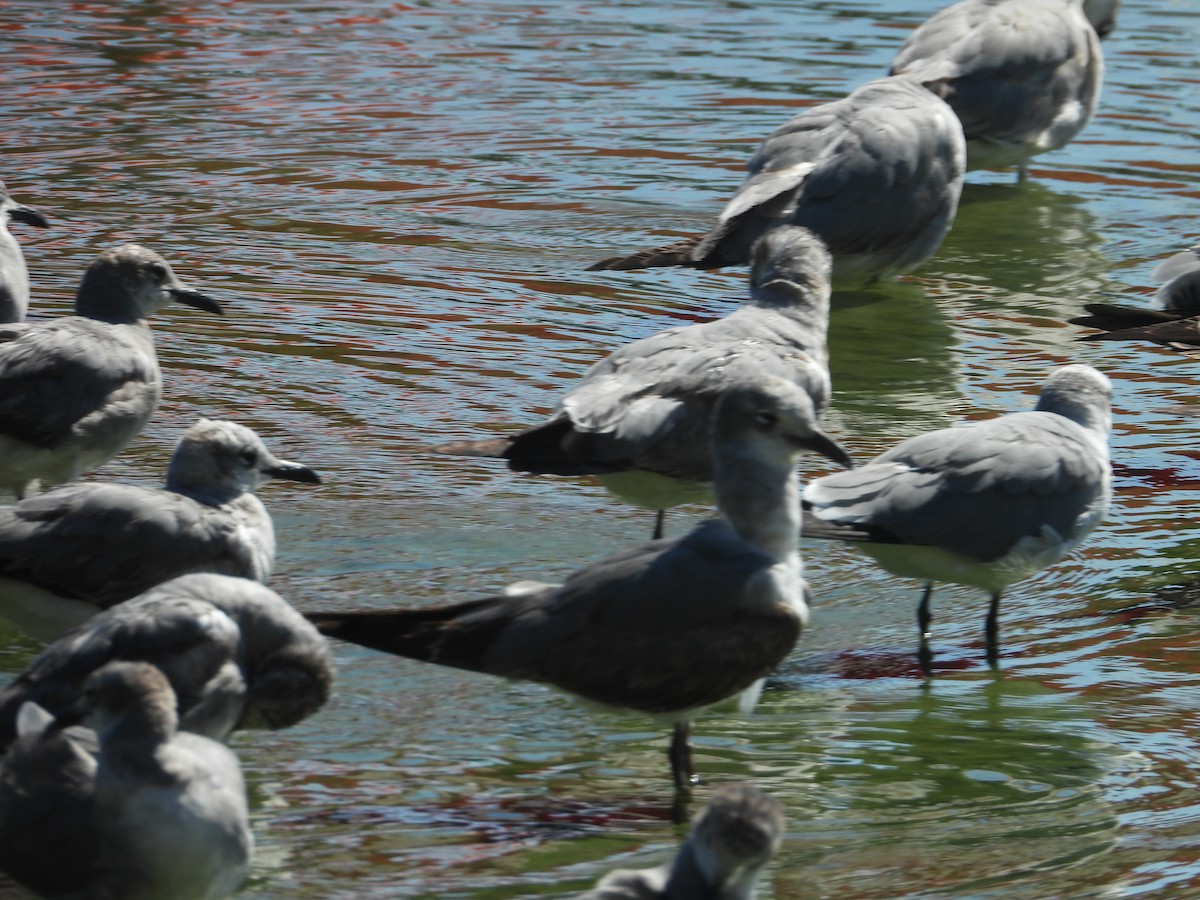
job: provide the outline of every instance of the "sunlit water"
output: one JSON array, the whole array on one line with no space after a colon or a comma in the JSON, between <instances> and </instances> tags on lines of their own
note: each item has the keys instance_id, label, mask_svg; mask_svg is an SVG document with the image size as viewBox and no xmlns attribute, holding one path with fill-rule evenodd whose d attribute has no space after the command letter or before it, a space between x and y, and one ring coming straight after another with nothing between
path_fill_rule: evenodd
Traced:
<instances>
[{"instance_id":1,"label":"sunlit water","mask_svg":"<svg viewBox=\"0 0 1200 900\"><path fill-rule=\"evenodd\" d=\"M525 577L555 577L649 532L651 521L586 480L516 478L496 465L428 456L423 445L534 423L600 353L666 326L726 314L744 292L744 272L584 273L587 262L703 229L735 186L754 144L798 107L835 98L882 72L904 35L939 4L830 2L381 2L22 0L0 4L5 63L3 176L15 196L54 220L46 233L20 226L40 315L63 313L84 266L99 249L134 239L166 253L183 277L230 302L224 321L173 309L155 323L167 375L165 404L146 435L98 476L153 484L178 433L199 415L233 417L260 430L278 453L321 470L326 486L273 485L263 492L281 534L276 588L301 608L434 602L469 597ZM1080 330L1063 323L1089 300L1148 301L1153 261L1196 241L1200 194L1200 11L1191 0L1131 0L1106 47L1108 70L1101 112L1079 142L1039 160L1022 188L1008 174L974 173L952 232L937 257L902 282L836 298L831 335L836 397L830 427L864 458L901 437L960 420L1027 407L1047 370L1068 360L1095 363L1115 380L1116 502L1107 522L1077 556L1014 588L1003 604L1003 671L982 665L982 595L950 587L936 593L934 645L944 671L926 685L914 670L916 585L886 576L850 549L805 543L807 576L820 595L811 627L750 718L714 713L696 724L698 767L710 783L751 778L783 801L790 826L767 892L778 898L1200 896L1200 612L1154 599L1155 587L1200 576L1197 362L1158 348L1072 343ZM548 690L439 669L339 645L336 701L298 729L236 739L251 784L258 852L248 897L572 897L612 866L657 864L675 847L662 734L637 716L594 716ZM2 665L16 672L37 646L13 633ZM669 521L676 534L704 513L698 508Z\"/></svg>"}]
</instances>

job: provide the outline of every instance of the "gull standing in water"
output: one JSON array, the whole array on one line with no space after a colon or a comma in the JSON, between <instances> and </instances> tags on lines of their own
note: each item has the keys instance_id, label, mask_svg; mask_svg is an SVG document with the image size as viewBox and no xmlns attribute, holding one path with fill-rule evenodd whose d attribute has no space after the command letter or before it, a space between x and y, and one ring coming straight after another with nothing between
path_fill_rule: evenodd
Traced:
<instances>
[{"instance_id":1,"label":"gull standing in water","mask_svg":"<svg viewBox=\"0 0 1200 900\"><path fill-rule=\"evenodd\" d=\"M307 616L324 634L389 653L488 674L543 683L598 704L644 712L674 727L669 756L676 789L683 792L694 778L688 734L690 720L704 708L741 694L744 709L752 707L764 680L794 647L807 617L798 544L799 514L797 456L818 431L810 394L790 381L768 376L757 383L730 386L716 404L711 432L719 516L704 522L680 539L658 540L630 548L578 570L561 585L520 584L503 594L440 608L309 612Z\"/></svg>"},{"instance_id":2,"label":"gull standing in water","mask_svg":"<svg viewBox=\"0 0 1200 900\"><path fill-rule=\"evenodd\" d=\"M613 492L633 503L660 511L655 536L662 537L662 509L693 500L707 500L714 470L709 435L714 405L729 385L770 375L790 380L807 393L818 418L829 403L831 389L826 348L830 287L830 258L821 241L805 228L786 226L767 233L755 245L750 276L750 297L740 309L720 320L665 330L626 346L597 363L563 399L558 412L547 422L511 436L488 440L457 442L432 448L443 453L505 458L514 471L564 475L595 474ZM851 461L843 449L814 423L806 447L847 466Z\"/></svg>"},{"instance_id":3,"label":"gull standing in water","mask_svg":"<svg viewBox=\"0 0 1200 900\"><path fill-rule=\"evenodd\" d=\"M950 107L916 82L902 78L884 78L869 82L843 99L804 110L769 136L748 163L749 175L708 233L659 248L604 260L588 268L624 270L663 266L681 266L706 269L749 262L753 244L763 233L784 223L808 227L822 239L832 256L834 279L872 280L913 269L936 251L954 219L961 191L966 159L962 128Z\"/></svg>"},{"instance_id":4,"label":"gull standing in water","mask_svg":"<svg viewBox=\"0 0 1200 900\"><path fill-rule=\"evenodd\" d=\"M947 101L959 118L966 137L967 169L1018 167L1018 180L1024 180L1030 158L1066 145L1085 127L1094 114L1100 94L1104 65L1098 34L1084 13L1080 0L963 0L936 13L913 32L892 62L891 74L911 76Z\"/></svg>"},{"instance_id":5,"label":"gull standing in water","mask_svg":"<svg viewBox=\"0 0 1200 900\"><path fill-rule=\"evenodd\" d=\"M127 244L99 255L88 267L75 298L75 315L40 323L0 326L0 494L9 493L20 499L35 481L45 486L69 482L113 457L128 445L147 424L162 397L161 374L147 318L174 300L219 315L222 309L211 297L183 286L162 256L138 245Z\"/></svg>"},{"instance_id":6,"label":"gull standing in water","mask_svg":"<svg viewBox=\"0 0 1200 900\"><path fill-rule=\"evenodd\" d=\"M24 322L28 306L30 291L27 267L19 244L7 229L7 225L14 221L38 227L48 227L48 222L40 213L13 200L10 196L4 183L0 181L0 324Z\"/></svg>"},{"instance_id":7,"label":"gull standing in water","mask_svg":"<svg viewBox=\"0 0 1200 900\"><path fill-rule=\"evenodd\" d=\"M604 877L594 889L580 896L578 900L753 900L762 871L782 842L785 823L781 806L776 800L748 782L721 786L715 791L706 809L695 819L691 833L672 862L653 869L639 870L617 870Z\"/></svg>"},{"instance_id":8,"label":"gull standing in water","mask_svg":"<svg viewBox=\"0 0 1200 900\"><path fill-rule=\"evenodd\" d=\"M94 728L61 728L47 712L30 702L20 710L19 739L0 763L0 869L43 896L135 898L139 900L216 900L233 894L246 878L253 846L243 779L236 756L219 742L176 730L175 699L163 674L146 663L113 662L88 677L84 689Z\"/></svg>"},{"instance_id":9,"label":"gull standing in water","mask_svg":"<svg viewBox=\"0 0 1200 900\"><path fill-rule=\"evenodd\" d=\"M90 674L113 660L149 662L165 674L175 695L180 729L225 742L234 730L289 727L312 714L327 702L334 674L328 643L303 616L273 591L254 581L217 574L201 573L180 576L98 614L47 647L0 695L0 750L15 739L18 713L25 702L35 702L61 722L81 722L85 709L82 685Z\"/></svg>"},{"instance_id":10,"label":"gull standing in water","mask_svg":"<svg viewBox=\"0 0 1200 900\"><path fill-rule=\"evenodd\" d=\"M1163 282L1156 292L1154 307L1146 308L1098 303L1084 305L1089 315L1070 320L1073 324L1102 329L1104 333L1080 337L1080 341L1146 340L1181 349L1197 349L1200 345L1200 244L1173 255L1158 265L1153 274L1155 279Z\"/></svg>"},{"instance_id":11,"label":"gull standing in water","mask_svg":"<svg viewBox=\"0 0 1200 900\"><path fill-rule=\"evenodd\" d=\"M1106 377L1087 365L1070 365L1054 371L1044 384L1036 409L911 437L861 467L814 480L804 489L804 501L818 521L805 524L805 535L865 541L857 545L889 572L927 582L918 612L921 665L928 675L933 658L927 646L931 621L930 602L934 581L978 586L992 595L986 622L986 656L992 666L998 663L998 609L1004 588L1064 558L1088 536L1104 517L1111 495L1108 440L1111 423L1111 385Z\"/></svg>"},{"instance_id":12,"label":"gull standing in water","mask_svg":"<svg viewBox=\"0 0 1200 900\"><path fill-rule=\"evenodd\" d=\"M275 458L254 431L230 421L202 419L188 429L175 447L163 489L93 482L65 486L0 509L0 611L32 630L59 634L97 611L128 599L170 578L193 572L215 572L265 582L274 566L275 538L271 517L253 491L270 477L317 485L319 477L308 467Z\"/></svg>"}]
</instances>

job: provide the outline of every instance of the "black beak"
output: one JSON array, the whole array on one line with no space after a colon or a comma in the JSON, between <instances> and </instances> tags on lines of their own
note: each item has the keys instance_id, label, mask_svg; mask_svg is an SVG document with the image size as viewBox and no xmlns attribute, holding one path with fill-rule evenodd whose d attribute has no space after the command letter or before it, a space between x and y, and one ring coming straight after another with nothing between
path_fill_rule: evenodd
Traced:
<instances>
[{"instance_id":1,"label":"black beak","mask_svg":"<svg viewBox=\"0 0 1200 900\"><path fill-rule=\"evenodd\" d=\"M31 208L21 205L16 205L8 208L8 215L10 220L42 228L49 227L49 222L42 214Z\"/></svg>"},{"instance_id":2,"label":"black beak","mask_svg":"<svg viewBox=\"0 0 1200 900\"><path fill-rule=\"evenodd\" d=\"M846 450L833 438L818 429L811 437L797 442L805 449L818 453L847 468L853 468L853 462Z\"/></svg>"},{"instance_id":3,"label":"black beak","mask_svg":"<svg viewBox=\"0 0 1200 900\"><path fill-rule=\"evenodd\" d=\"M275 465L264 469L264 473L274 478L312 484L321 484L321 480L318 474L308 467L295 463L284 461L277 461Z\"/></svg>"},{"instance_id":4,"label":"black beak","mask_svg":"<svg viewBox=\"0 0 1200 900\"><path fill-rule=\"evenodd\" d=\"M165 288L174 300L201 310L223 316L223 311L219 303L214 299L196 290L179 287L169 287Z\"/></svg>"}]
</instances>

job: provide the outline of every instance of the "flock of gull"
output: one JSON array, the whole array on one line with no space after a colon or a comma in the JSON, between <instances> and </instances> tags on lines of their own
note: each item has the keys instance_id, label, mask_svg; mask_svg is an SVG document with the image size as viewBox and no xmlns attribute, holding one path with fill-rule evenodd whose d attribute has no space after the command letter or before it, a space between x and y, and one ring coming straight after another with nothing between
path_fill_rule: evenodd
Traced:
<instances>
[{"instance_id":1,"label":"flock of gull","mask_svg":"<svg viewBox=\"0 0 1200 900\"><path fill-rule=\"evenodd\" d=\"M240 767L224 743L238 729L285 728L316 712L330 696L333 671L326 635L413 659L552 686L595 704L643 712L673 729L668 754L678 802L695 783L689 725L699 711L732 698L749 711L766 679L793 650L810 615L799 536L851 541L888 571L926 583L918 609L918 661L933 674L931 594L936 582L970 585L989 593L984 658L999 665L999 602L1006 587L1064 558L1099 524L1112 497L1108 453L1111 385L1097 369L1075 363L1048 373L1035 409L915 436L859 466L820 422L832 399L825 337L833 285L905 273L935 252L954 220L964 176L972 168L1016 167L1021 180L1032 157L1068 144L1095 113L1104 65L1099 38L1114 26L1117 0L964 0L930 17L902 46L889 73L839 100L806 109L766 138L749 162L747 178L706 232L662 247L600 261L592 269L750 265L748 297L724 319L665 330L616 350L586 372L548 421L499 437L443 444L435 452L502 459L516 472L597 477L617 495L656 513L653 538L578 569L561 583L519 582L498 595L442 607L298 612L267 587L276 548L271 518L254 492L267 478L319 484L311 468L276 458L253 431L234 422L202 419L182 434L161 489L78 479L128 446L152 417L163 392L148 318L174 301L220 315L218 301L184 284L160 255L134 243L103 252L85 270L71 316L26 323L30 287L21 250L3 225L49 223L0 192L0 491L12 501L0 508L0 612L49 645L0 695L0 870L40 895L118 898L219 898L235 893L247 874L253 846ZM586 898L750 898L785 828L778 803L749 783L716 788L675 860L657 870L613 872ZM1200 246L1163 262L1157 310L1093 304L1079 323L1103 329L1090 339L1146 339L1181 348L1200 348ZM718 513L677 538L664 538L664 513L674 505L715 500ZM801 485L799 463L806 450L846 468Z\"/></svg>"}]
</instances>

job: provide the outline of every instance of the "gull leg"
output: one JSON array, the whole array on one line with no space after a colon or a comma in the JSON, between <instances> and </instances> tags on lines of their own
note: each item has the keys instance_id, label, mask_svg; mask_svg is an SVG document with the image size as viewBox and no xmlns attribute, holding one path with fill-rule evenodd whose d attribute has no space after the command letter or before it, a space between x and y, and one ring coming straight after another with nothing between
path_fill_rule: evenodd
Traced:
<instances>
[{"instance_id":1,"label":"gull leg","mask_svg":"<svg viewBox=\"0 0 1200 900\"><path fill-rule=\"evenodd\" d=\"M996 593L991 596L989 608L985 623L986 653L987 662L991 667L996 668L999 662L998 639L999 626L998 619L999 604L1001 597L1001 593Z\"/></svg>"},{"instance_id":2,"label":"gull leg","mask_svg":"<svg viewBox=\"0 0 1200 900\"><path fill-rule=\"evenodd\" d=\"M664 534L665 514L665 509L659 509L656 514L655 526L652 538L655 540L663 538Z\"/></svg>"},{"instance_id":3,"label":"gull leg","mask_svg":"<svg viewBox=\"0 0 1200 900\"><path fill-rule=\"evenodd\" d=\"M917 613L919 629L919 643L918 656L919 664L923 674L927 677L932 676L933 655L929 646L929 642L932 617L930 607L930 602L934 585L933 582L927 582L924 589Z\"/></svg>"},{"instance_id":4,"label":"gull leg","mask_svg":"<svg viewBox=\"0 0 1200 900\"><path fill-rule=\"evenodd\" d=\"M690 723L686 721L675 724L668 754L672 770L672 775L677 793L690 791L691 786L698 783L693 766L689 735Z\"/></svg>"}]
</instances>

